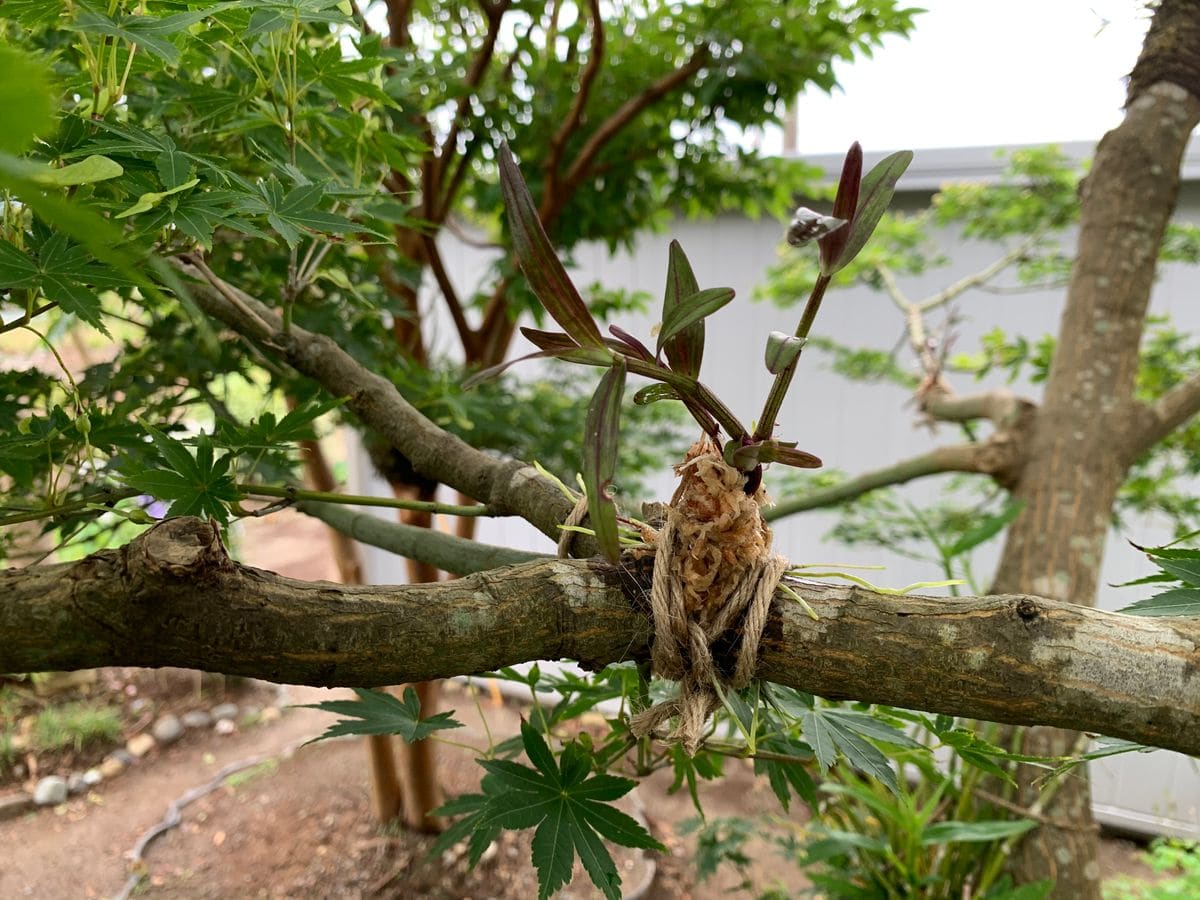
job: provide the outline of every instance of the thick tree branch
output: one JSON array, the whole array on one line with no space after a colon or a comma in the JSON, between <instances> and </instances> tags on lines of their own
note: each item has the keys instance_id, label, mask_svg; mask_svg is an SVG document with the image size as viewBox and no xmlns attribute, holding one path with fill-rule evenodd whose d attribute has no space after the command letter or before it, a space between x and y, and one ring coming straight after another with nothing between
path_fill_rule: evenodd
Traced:
<instances>
[{"instance_id":1,"label":"thick tree branch","mask_svg":"<svg viewBox=\"0 0 1200 900\"><path fill-rule=\"evenodd\" d=\"M971 472L991 474L993 469L988 456L988 442L944 446L880 469L865 473L834 486L815 491L804 496L784 500L764 510L764 519L776 520L795 513L838 505L880 488L904 483L920 477L950 472Z\"/></svg>"},{"instance_id":2,"label":"thick tree branch","mask_svg":"<svg viewBox=\"0 0 1200 900\"><path fill-rule=\"evenodd\" d=\"M1010 427L1016 424L1023 412L1031 411L1035 408L1031 401L1022 399L1009 390L1002 388L966 395L957 395L948 390L936 387L926 392L921 398L921 410L932 418L940 421L967 422L987 418L999 428Z\"/></svg>"},{"instance_id":3,"label":"thick tree branch","mask_svg":"<svg viewBox=\"0 0 1200 900\"><path fill-rule=\"evenodd\" d=\"M103 551L73 563L1 571L0 671L36 671L113 665L184 666L293 683L360 686L400 683L483 671L534 659L572 658L592 667L647 656L651 630L642 593L645 586L630 573L597 561L546 560L430 585L371 587L299 582L230 562L214 527L195 518L163 522L120 550ZM776 600L762 644L759 677L833 699L855 699L996 721L1067 726L1200 755L1200 621L1125 616L1022 595L953 599L885 596L858 588L797 583L794 587L819 615L815 622L795 603Z\"/></svg>"},{"instance_id":4,"label":"thick tree branch","mask_svg":"<svg viewBox=\"0 0 1200 900\"><path fill-rule=\"evenodd\" d=\"M406 457L419 474L476 498L499 515L520 515L556 542L560 533L558 526L568 515L572 505L553 483L522 462L499 459L474 448L435 425L408 403L391 382L363 367L331 339L294 325L284 332L277 314L260 302L222 280L222 290L203 282L192 285L193 298L203 311L250 338L270 355L283 360L324 387L333 397L346 397L346 405L366 426ZM194 258L184 255L179 258L182 270L188 271ZM233 303L227 295L232 293L239 302Z\"/></svg>"},{"instance_id":5,"label":"thick tree branch","mask_svg":"<svg viewBox=\"0 0 1200 900\"><path fill-rule=\"evenodd\" d=\"M1167 392L1152 404L1141 403L1136 406L1133 418L1132 433L1129 437L1128 445L1134 458L1144 453L1200 412L1200 375L1194 375Z\"/></svg>"}]
</instances>

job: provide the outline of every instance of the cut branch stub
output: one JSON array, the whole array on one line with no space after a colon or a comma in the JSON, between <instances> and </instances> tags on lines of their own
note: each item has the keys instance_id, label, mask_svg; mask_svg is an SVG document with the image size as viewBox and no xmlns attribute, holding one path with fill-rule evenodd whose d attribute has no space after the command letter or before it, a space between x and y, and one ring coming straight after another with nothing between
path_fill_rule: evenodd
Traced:
<instances>
[{"instance_id":1,"label":"cut branch stub","mask_svg":"<svg viewBox=\"0 0 1200 900\"><path fill-rule=\"evenodd\" d=\"M602 348L604 344L600 330L554 251L543 227L531 195L507 144L502 144L499 151L500 178L515 254L533 292L553 318L581 347Z\"/></svg>"},{"instance_id":2,"label":"cut branch stub","mask_svg":"<svg viewBox=\"0 0 1200 900\"><path fill-rule=\"evenodd\" d=\"M624 359L617 357L602 378L589 406L585 422L583 454L583 476L588 495L590 519L597 543L607 559L615 564L620 555L616 509L609 493L616 466L618 445L620 406L624 390L626 371Z\"/></svg>"}]
</instances>

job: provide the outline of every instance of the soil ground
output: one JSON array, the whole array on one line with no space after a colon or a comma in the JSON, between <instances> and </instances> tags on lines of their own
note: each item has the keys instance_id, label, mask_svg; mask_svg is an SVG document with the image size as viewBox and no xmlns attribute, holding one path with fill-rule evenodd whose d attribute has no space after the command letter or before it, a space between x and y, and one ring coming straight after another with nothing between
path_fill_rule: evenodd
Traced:
<instances>
[{"instance_id":1,"label":"soil ground","mask_svg":"<svg viewBox=\"0 0 1200 900\"><path fill-rule=\"evenodd\" d=\"M430 838L381 830L371 812L366 748L361 741L329 741L298 748L299 743L321 732L332 719L311 709L291 709L276 723L221 737L207 731L156 751L125 774L61 806L0 823L0 898L70 899L116 897L131 874L127 854L146 830L161 820L169 804L235 762L263 757L263 764L245 770L182 810L182 822L149 845L137 896L177 900L235 898L531 898L537 894L527 834L506 833L476 870L468 873L460 855L427 862ZM681 835L680 825L695 814L685 791L670 796L665 772L638 787L635 801L656 835L672 852L656 862L657 876L643 897L711 899L779 887L794 895L805 883L798 870L763 841L751 841L746 849L752 860L743 874L727 869L698 885L693 864L694 838ZM319 524L297 516L253 523L240 543L250 561L299 578L333 578ZM732 762L723 781L701 786L708 816L778 817L778 805L765 783L754 779L747 764ZM470 696L464 686L449 685L442 708L456 708L466 727L453 733L454 740L482 747L487 742L476 708L483 712L493 735L506 736L518 732L521 708ZM449 795L475 788L480 773L469 751L447 747L440 775ZM1103 855L1104 874L1146 875L1132 843L1106 840ZM627 890L646 884L650 864L637 853L615 854ZM311 688L289 688L287 703L312 703L346 693ZM599 896L581 872L561 896L576 898ZM744 877L756 891L739 893Z\"/></svg>"}]
</instances>

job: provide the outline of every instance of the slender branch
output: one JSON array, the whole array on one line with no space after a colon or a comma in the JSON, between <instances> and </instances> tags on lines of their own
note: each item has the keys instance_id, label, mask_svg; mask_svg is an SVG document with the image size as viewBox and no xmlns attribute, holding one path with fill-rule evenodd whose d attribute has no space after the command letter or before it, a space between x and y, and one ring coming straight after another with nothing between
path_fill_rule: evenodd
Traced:
<instances>
[{"instance_id":1,"label":"slender branch","mask_svg":"<svg viewBox=\"0 0 1200 900\"><path fill-rule=\"evenodd\" d=\"M51 301L37 308L28 311L18 318L7 323L0 324L0 334L15 330L22 328L35 318L58 307L59 303L56 301Z\"/></svg>"},{"instance_id":2,"label":"slender branch","mask_svg":"<svg viewBox=\"0 0 1200 900\"><path fill-rule=\"evenodd\" d=\"M1041 233L1036 233L978 272L964 277L949 285L941 291L915 303L923 314L929 312L952 301L970 289L981 287L1015 262L1026 256L1041 238Z\"/></svg>"},{"instance_id":3,"label":"slender branch","mask_svg":"<svg viewBox=\"0 0 1200 900\"><path fill-rule=\"evenodd\" d=\"M422 239L426 257L454 322L466 355L470 357L478 338L467 322L463 308L447 272L434 236L423 232Z\"/></svg>"},{"instance_id":4,"label":"slender branch","mask_svg":"<svg viewBox=\"0 0 1200 900\"><path fill-rule=\"evenodd\" d=\"M403 557L418 560L455 575L466 575L495 568L550 558L546 555L486 544L444 533L438 530L388 521L367 513L354 511L338 505L310 502L297 503L297 509L324 522L335 530L360 542L383 549Z\"/></svg>"},{"instance_id":5,"label":"slender branch","mask_svg":"<svg viewBox=\"0 0 1200 900\"><path fill-rule=\"evenodd\" d=\"M588 60L580 79L578 90L566 117L549 142L549 150L545 164L546 182L543 204L557 192L558 170L566 143L578 126L590 95L591 89L603 61L605 36L599 0L589 0L589 15L591 22L592 41Z\"/></svg>"},{"instance_id":6,"label":"slender branch","mask_svg":"<svg viewBox=\"0 0 1200 900\"><path fill-rule=\"evenodd\" d=\"M298 501L311 501L321 503L399 509L466 517L495 515L485 504L456 505L437 502L339 493L301 488L289 485L284 487L238 482L237 488L248 496L272 497Z\"/></svg>"},{"instance_id":7,"label":"slender branch","mask_svg":"<svg viewBox=\"0 0 1200 900\"><path fill-rule=\"evenodd\" d=\"M631 98L619 108L592 133L572 162L562 182L564 190L557 192L555 197L544 196L540 213L544 226L558 215L577 186L586 178L595 159L607 143L617 135L643 111L662 97L684 84L710 61L710 53L705 45L696 48L689 59L683 65L649 85L645 90Z\"/></svg>"},{"instance_id":8,"label":"slender branch","mask_svg":"<svg viewBox=\"0 0 1200 900\"><path fill-rule=\"evenodd\" d=\"M558 527L573 506L550 481L520 461L500 459L476 449L432 423L403 398L391 382L365 368L328 336L312 333L294 324L286 335L279 327L279 317L261 302L222 281L222 291L202 282L191 287L196 304L206 313L253 340L264 350L323 386L333 397L346 397L346 406L359 420L407 458L418 473L479 499L497 515L520 515L556 542L560 532ZM260 335L242 312L243 307L268 326L268 334ZM180 269L190 271L186 259L180 259ZM228 300L230 292L238 298L239 305Z\"/></svg>"},{"instance_id":9,"label":"slender branch","mask_svg":"<svg viewBox=\"0 0 1200 900\"><path fill-rule=\"evenodd\" d=\"M466 75L450 126L433 165L431 185L435 190L443 184L448 161L455 149L462 122L470 103L470 99L482 81L491 62L499 35L501 21L510 4L510 0L500 0L500 2L482 4L487 24L487 31L472 60L471 65Z\"/></svg>"},{"instance_id":10,"label":"slender branch","mask_svg":"<svg viewBox=\"0 0 1200 900\"><path fill-rule=\"evenodd\" d=\"M181 666L300 684L370 686L481 672L529 660L571 658L593 669L619 660L648 658L652 629L644 603L645 580L600 561L549 560L508 567L435 584L367 587L296 581L231 562L210 523L184 518L161 523L119 550L104 551L72 563L0 571L0 671L39 671L116 665ZM797 603L779 599L773 604L760 648L758 677L831 699L853 699L1001 722L1066 726L1200 755L1200 692L1195 690L1194 673L1200 665L1200 620L1127 616L1019 594L956 599L882 595L861 588L799 583L793 586L819 616L814 622Z\"/></svg>"},{"instance_id":11,"label":"slender branch","mask_svg":"<svg viewBox=\"0 0 1200 900\"><path fill-rule=\"evenodd\" d=\"M840 504L880 488L904 483L920 477L950 472L987 472L983 449L987 444L971 444L941 446L932 451L856 477L842 483L802 496L782 501L764 511L764 519L775 520L796 513Z\"/></svg>"}]
</instances>

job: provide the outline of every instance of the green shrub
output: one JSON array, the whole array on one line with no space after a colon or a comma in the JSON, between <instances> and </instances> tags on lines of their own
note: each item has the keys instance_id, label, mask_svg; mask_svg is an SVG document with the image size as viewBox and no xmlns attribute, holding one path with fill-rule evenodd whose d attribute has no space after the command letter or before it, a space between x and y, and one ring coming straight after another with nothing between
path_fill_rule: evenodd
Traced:
<instances>
[{"instance_id":1,"label":"green shrub","mask_svg":"<svg viewBox=\"0 0 1200 900\"><path fill-rule=\"evenodd\" d=\"M115 707L99 706L89 703L75 702L48 707L38 714L34 721L32 733L33 746L40 750L56 750L72 747L78 750L89 744L119 740L121 732L121 722L119 710Z\"/></svg>"},{"instance_id":2,"label":"green shrub","mask_svg":"<svg viewBox=\"0 0 1200 900\"><path fill-rule=\"evenodd\" d=\"M1145 857L1146 861L1156 873L1172 875L1168 879L1155 882L1123 877L1105 883L1103 890L1104 900L1167 900L1171 898L1185 899L1200 897L1200 842L1192 842L1169 838L1154 841Z\"/></svg>"}]
</instances>

